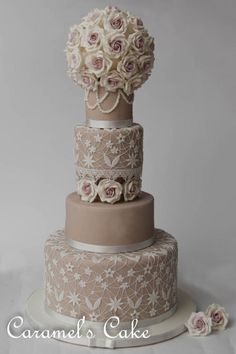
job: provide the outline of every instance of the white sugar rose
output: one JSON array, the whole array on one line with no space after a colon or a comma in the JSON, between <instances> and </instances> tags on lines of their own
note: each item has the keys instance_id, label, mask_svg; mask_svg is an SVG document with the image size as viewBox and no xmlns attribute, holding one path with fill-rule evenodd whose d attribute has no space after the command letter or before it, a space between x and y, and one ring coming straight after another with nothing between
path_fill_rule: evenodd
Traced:
<instances>
[{"instance_id":1,"label":"white sugar rose","mask_svg":"<svg viewBox=\"0 0 236 354\"><path fill-rule=\"evenodd\" d=\"M138 68L137 65L137 57L134 55L129 55L127 56L126 56L118 63L117 68L118 72L120 72L125 78L129 78L137 73Z\"/></svg>"},{"instance_id":2,"label":"white sugar rose","mask_svg":"<svg viewBox=\"0 0 236 354\"><path fill-rule=\"evenodd\" d=\"M68 37L67 46L71 48L80 46L81 40L81 29L79 25L75 25L70 28L70 29Z\"/></svg>"},{"instance_id":3,"label":"white sugar rose","mask_svg":"<svg viewBox=\"0 0 236 354\"><path fill-rule=\"evenodd\" d=\"M104 22L104 28L107 32L114 31L122 33L125 33L127 28L127 18L124 13L123 13L116 10L110 13L108 17Z\"/></svg>"},{"instance_id":4,"label":"white sugar rose","mask_svg":"<svg viewBox=\"0 0 236 354\"><path fill-rule=\"evenodd\" d=\"M118 89L123 89L124 87L124 80L115 69L107 74L104 74L100 79L100 86L105 88L105 90L109 91L114 92Z\"/></svg>"},{"instance_id":5,"label":"white sugar rose","mask_svg":"<svg viewBox=\"0 0 236 354\"><path fill-rule=\"evenodd\" d=\"M90 26L86 29L85 34L83 41L83 45L87 51L92 51L100 49L101 45L102 45L103 31L100 27L96 26L92 27Z\"/></svg>"},{"instance_id":6,"label":"white sugar rose","mask_svg":"<svg viewBox=\"0 0 236 354\"><path fill-rule=\"evenodd\" d=\"M128 43L125 36L122 34L115 32L111 33L109 33L104 39L103 45L104 49L104 50L111 58L115 58L115 59L119 58L125 54L127 50L128 46Z\"/></svg>"},{"instance_id":7,"label":"white sugar rose","mask_svg":"<svg viewBox=\"0 0 236 354\"><path fill-rule=\"evenodd\" d=\"M147 76L139 74L136 75L128 80L126 83L124 91L125 91L127 95L129 95L133 93L133 91L134 91L140 87L147 78Z\"/></svg>"},{"instance_id":8,"label":"white sugar rose","mask_svg":"<svg viewBox=\"0 0 236 354\"><path fill-rule=\"evenodd\" d=\"M143 22L140 18L132 17L132 15L129 19L130 24L132 25L132 29L135 31L139 31L142 30L140 31L144 30L144 27Z\"/></svg>"},{"instance_id":9,"label":"white sugar rose","mask_svg":"<svg viewBox=\"0 0 236 354\"><path fill-rule=\"evenodd\" d=\"M121 12L121 10L116 6L109 5L105 7L104 12L107 16L108 15L115 12Z\"/></svg>"},{"instance_id":10,"label":"white sugar rose","mask_svg":"<svg viewBox=\"0 0 236 354\"><path fill-rule=\"evenodd\" d=\"M206 315L211 318L212 322L212 328L215 330L224 330L226 327L228 323L228 318L229 316L226 312L224 308L217 304L213 304L209 306L208 307L206 311Z\"/></svg>"},{"instance_id":11,"label":"white sugar rose","mask_svg":"<svg viewBox=\"0 0 236 354\"><path fill-rule=\"evenodd\" d=\"M141 187L141 180L137 178L133 177L135 178L133 178L125 183L124 186L124 200L127 201L131 201L137 197L140 193Z\"/></svg>"},{"instance_id":12,"label":"white sugar rose","mask_svg":"<svg viewBox=\"0 0 236 354\"><path fill-rule=\"evenodd\" d=\"M77 191L80 196L82 201L91 202L93 202L95 199L97 195L97 186L94 181L88 178L84 178L86 179L81 179L78 183Z\"/></svg>"},{"instance_id":13,"label":"white sugar rose","mask_svg":"<svg viewBox=\"0 0 236 354\"><path fill-rule=\"evenodd\" d=\"M134 32L134 33L130 35L128 39L130 44L131 44L132 48L139 53L144 53L145 51L146 43L147 33L142 31L137 31L139 32Z\"/></svg>"},{"instance_id":14,"label":"white sugar rose","mask_svg":"<svg viewBox=\"0 0 236 354\"><path fill-rule=\"evenodd\" d=\"M98 187L98 194L102 202L105 202L113 204L118 201L119 201L122 193L122 187L120 183L112 180L106 179L104 179L100 181Z\"/></svg>"},{"instance_id":15,"label":"white sugar rose","mask_svg":"<svg viewBox=\"0 0 236 354\"><path fill-rule=\"evenodd\" d=\"M73 70L78 69L80 68L82 61L82 57L81 59L80 53L78 48L75 48L71 51L67 51L66 53L67 65L68 63L68 68L73 71Z\"/></svg>"},{"instance_id":16,"label":"white sugar rose","mask_svg":"<svg viewBox=\"0 0 236 354\"><path fill-rule=\"evenodd\" d=\"M92 23L94 25L99 25L102 21L104 14L104 12L103 11L96 8L95 9L89 12L87 16L83 17L84 22L89 24Z\"/></svg>"},{"instance_id":17,"label":"white sugar rose","mask_svg":"<svg viewBox=\"0 0 236 354\"><path fill-rule=\"evenodd\" d=\"M147 73L149 73L153 67L154 61L154 56L152 55L143 55L139 57L138 61L138 65L142 72Z\"/></svg>"},{"instance_id":18,"label":"white sugar rose","mask_svg":"<svg viewBox=\"0 0 236 354\"><path fill-rule=\"evenodd\" d=\"M211 333L212 325L212 321L210 317L206 316L207 315L203 312L199 312L197 313L193 312L188 320L185 324L191 336L205 336Z\"/></svg>"},{"instance_id":19,"label":"white sugar rose","mask_svg":"<svg viewBox=\"0 0 236 354\"><path fill-rule=\"evenodd\" d=\"M88 72L88 71L84 71L80 73L76 78L77 83L83 88L87 90L90 90L95 91L97 88L97 84L98 86L97 80L95 75Z\"/></svg>"},{"instance_id":20,"label":"white sugar rose","mask_svg":"<svg viewBox=\"0 0 236 354\"><path fill-rule=\"evenodd\" d=\"M154 38L150 36L149 35L146 39L146 50L151 53L152 53L153 56L153 52L155 48Z\"/></svg>"},{"instance_id":21,"label":"white sugar rose","mask_svg":"<svg viewBox=\"0 0 236 354\"><path fill-rule=\"evenodd\" d=\"M88 69L91 73L93 73L98 77L99 77L103 74L108 72L110 70L112 63L110 59L101 51L99 51L95 53L88 54L85 59L85 63Z\"/></svg>"}]
</instances>

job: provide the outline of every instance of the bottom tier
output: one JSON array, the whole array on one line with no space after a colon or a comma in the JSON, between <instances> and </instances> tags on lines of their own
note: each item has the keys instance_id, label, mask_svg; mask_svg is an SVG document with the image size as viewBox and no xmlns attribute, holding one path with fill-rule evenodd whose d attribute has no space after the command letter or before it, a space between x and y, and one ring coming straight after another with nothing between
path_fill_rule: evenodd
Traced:
<instances>
[{"instance_id":1,"label":"bottom tier","mask_svg":"<svg viewBox=\"0 0 236 354\"><path fill-rule=\"evenodd\" d=\"M139 251L115 254L94 253L75 249L68 245L64 236L64 231L60 230L50 236L45 245L45 307L54 313L78 319L85 315L85 320L96 322L105 322L112 316L117 315L122 323L135 319L159 322L171 316L176 309L177 297L177 242L172 236L161 230L156 230L156 240L151 246Z\"/></svg>"}]
</instances>

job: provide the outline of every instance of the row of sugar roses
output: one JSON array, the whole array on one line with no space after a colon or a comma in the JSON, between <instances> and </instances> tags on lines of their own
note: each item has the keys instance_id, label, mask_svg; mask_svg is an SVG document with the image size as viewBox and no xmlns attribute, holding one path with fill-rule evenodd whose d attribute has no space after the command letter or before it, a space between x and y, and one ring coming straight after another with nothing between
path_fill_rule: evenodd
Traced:
<instances>
[{"instance_id":1,"label":"row of sugar roses","mask_svg":"<svg viewBox=\"0 0 236 354\"><path fill-rule=\"evenodd\" d=\"M87 178L80 179L78 182L77 191L83 201L90 202L94 202L98 195L102 202L106 202L112 204L117 202L121 199L122 193L125 201L131 201L136 198L139 194L141 189L141 179L134 177L126 182L125 181L123 185L117 181L109 179L101 179L97 185L93 179Z\"/></svg>"}]
</instances>

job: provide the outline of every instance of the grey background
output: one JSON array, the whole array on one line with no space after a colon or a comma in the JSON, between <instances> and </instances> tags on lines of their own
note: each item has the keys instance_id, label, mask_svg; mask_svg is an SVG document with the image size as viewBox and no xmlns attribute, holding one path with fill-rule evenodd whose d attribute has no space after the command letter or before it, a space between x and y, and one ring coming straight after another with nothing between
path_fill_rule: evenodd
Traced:
<instances>
[{"instance_id":1,"label":"grey background","mask_svg":"<svg viewBox=\"0 0 236 354\"><path fill-rule=\"evenodd\" d=\"M155 216L157 225L175 235L179 243L179 283L193 295L202 310L211 302L218 302L226 307L233 320L235 315L236 271L235 253L236 241L236 127L235 110L236 88L236 2L232 0L141 0L109 0L109 4L116 4L141 17L149 31L156 39L156 64L150 79L136 94L134 109L134 120L142 124L145 130L143 188L155 196L156 205ZM9 317L24 309L25 300L34 289L42 285L43 271L43 246L48 234L63 225L65 215L64 204L65 196L75 189L73 159L73 127L84 120L83 91L75 86L66 75L64 49L69 27L80 20L90 9L107 5L107 1L51 0L0 0L0 149L0 196L1 218L0 272L1 280L0 305L1 317L4 323L1 327L1 353L26 353L27 348L33 353L38 353L50 345L50 353L67 352L69 347L54 342L50 344L29 342L20 344L7 338L4 327ZM226 333L196 341L184 335L170 342L150 347L160 353L169 353L188 349L195 353L210 352L214 348L214 353L232 353L236 345L236 330L233 322ZM71 352L79 349L70 347Z\"/></svg>"}]
</instances>

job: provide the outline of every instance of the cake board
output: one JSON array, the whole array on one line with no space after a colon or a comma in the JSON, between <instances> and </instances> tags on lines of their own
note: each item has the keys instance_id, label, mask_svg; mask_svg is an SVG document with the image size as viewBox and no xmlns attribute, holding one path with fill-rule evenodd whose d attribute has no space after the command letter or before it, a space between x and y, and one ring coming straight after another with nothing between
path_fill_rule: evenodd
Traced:
<instances>
[{"instance_id":1,"label":"cake board","mask_svg":"<svg viewBox=\"0 0 236 354\"><path fill-rule=\"evenodd\" d=\"M57 338L55 339L74 344L92 347L111 348L120 348L140 346L149 345L168 340L177 336L184 332L186 329L184 325L192 312L196 311L196 305L189 295L185 292L181 290L178 290L178 302L176 312L169 318L159 323L149 325L145 325L145 327L137 326L140 331L148 330L150 337L148 338L127 338L123 339L119 338L111 339L107 337L101 329L93 328L93 324L91 321L82 328L86 332L90 327L96 335L96 338L87 338L81 331L81 338ZM64 329L66 331L77 328L75 324L73 325L67 321L60 318L61 317L54 316L45 309L44 302L44 293L42 289L38 289L32 293L32 295L28 298L25 311L26 317L30 325L34 329L43 330L47 329L48 330ZM96 327L96 322L94 327Z\"/></svg>"}]
</instances>

